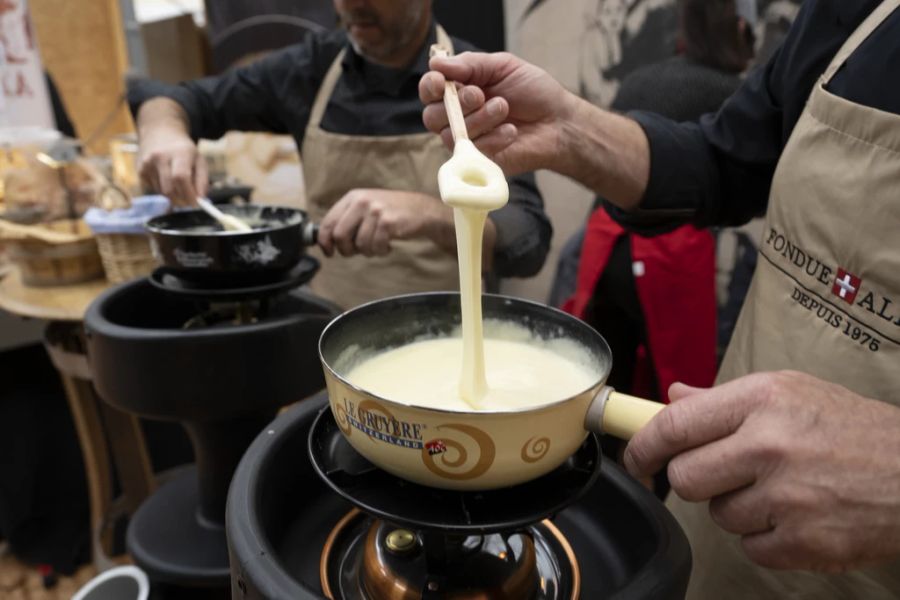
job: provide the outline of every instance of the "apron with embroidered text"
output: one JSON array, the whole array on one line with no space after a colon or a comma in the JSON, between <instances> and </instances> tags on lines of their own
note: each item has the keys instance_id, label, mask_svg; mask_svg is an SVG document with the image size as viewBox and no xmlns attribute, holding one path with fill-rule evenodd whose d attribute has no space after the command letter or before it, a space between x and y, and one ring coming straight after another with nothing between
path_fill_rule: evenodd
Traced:
<instances>
[{"instance_id":1,"label":"apron with embroidered text","mask_svg":"<svg viewBox=\"0 0 900 600\"><path fill-rule=\"evenodd\" d=\"M864 396L900 404L900 156L900 116L853 103L830 93L825 86L858 48L900 5L900 0L885 0L845 43L815 87L780 160L774 177L757 271L717 381L721 383L750 373L786 369L798 370L844 386ZM687 532L695 556L689 599L850 599L883 600L900 598L900 561L837 575L763 569L751 563L742 552L739 539L717 528L709 516L707 503L689 504L671 495L667 504Z\"/></svg>"},{"instance_id":2,"label":"apron with embroidered text","mask_svg":"<svg viewBox=\"0 0 900 600\"><path fill-rule=\"evenodd\" d=\"M343 50L338 54L325 77L314 102L301 151L310 218L319 223L333 205L349 191L359 188L369 188L424 193L440 203L437 182L438 169L451 156L439 137L429 132L407 135L385 136L355 136L326 132L321 127L321 122L334 89L342 73ZM324 257L317 247L310 252L321 261L321 269L311 282L312 291L348 309L369 301L399 294L459 289L456 257L439 248L431 239L392 240L390 254L381 257L343 256ZM452 50L452 42L442 28L437 27L438 43Z\"/></svg>"}]
</instances>

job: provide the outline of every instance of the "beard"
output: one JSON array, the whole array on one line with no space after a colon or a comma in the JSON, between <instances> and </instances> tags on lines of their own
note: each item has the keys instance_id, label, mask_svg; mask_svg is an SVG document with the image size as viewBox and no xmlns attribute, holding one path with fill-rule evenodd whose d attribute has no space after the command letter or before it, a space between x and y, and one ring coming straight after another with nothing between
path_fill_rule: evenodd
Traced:
<instances>
[{"instance_id":1,"label":"beard","mask_svg":"<svg viewBox=\"0 0 900 600\"><path fill-rule=\"evenodd\" d=\"M352 47L360 55L377 60L391 59L399 50L404 50L417 34L419 30L419 25L426 9L427 0L408 0L406 9L402 11L401 16L393 23L386 23L377 12L364 7L345 11L339 14L342 25L347 29ZM376 27L382 32L382 40L377 43L367 42L354 38L351 27L355 26L371 26Z\"/></svg>"}]
</instances>

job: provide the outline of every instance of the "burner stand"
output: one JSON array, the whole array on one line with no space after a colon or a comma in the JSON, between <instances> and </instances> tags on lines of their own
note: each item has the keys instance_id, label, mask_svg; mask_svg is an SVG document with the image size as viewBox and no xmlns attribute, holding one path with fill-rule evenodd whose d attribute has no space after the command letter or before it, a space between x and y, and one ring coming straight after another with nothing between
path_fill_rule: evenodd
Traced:
<instances>
[{"instance_id":1,"label":"burner stand","mask_svg":"<svg viewBox=\"0 0 900 600\"><path fill-rule=\"evenodd\" d=\"M570 600L579 596L580 567L567 541L546 518L559 512L576 501L595 484L600 472L600 447L596 437L590 434L581 448L561 467L537 480L510 488L480 492L464 492L434 489L407 482L373 466L350 446L337 426L329 407L320 412L309 434L309 453L313 467L331 488L357 507L336 526L323 549L320 566L321 584L328 597L337 600L413 600L447 598L458 600Z\"/></svg>"},{"instance_id":2,"label":"burner stand","mask_svg":"<svg viewBox=\"0 0 900 600\"><path fill-rule=\"evenodd\" d=\"M194 451L196 467L160 488L141 505L128 526L127 546L136 563L147 571L154 585L159 583L186 588L217 588L223 597L229 581L225 519L227 491L233 474L245 450L284 405L304 399L324 385L315 341L336 313L331 304L297 291L283 294L269 304L269 313L250 323L185 330L182 325L195 314L201 296L170 293L145 279L128 282L107 291L90 306L85 319L86 334L96 388L105 401L124 411L150 419L178 422L186 429Z\"/></svg>"}]
</instances>

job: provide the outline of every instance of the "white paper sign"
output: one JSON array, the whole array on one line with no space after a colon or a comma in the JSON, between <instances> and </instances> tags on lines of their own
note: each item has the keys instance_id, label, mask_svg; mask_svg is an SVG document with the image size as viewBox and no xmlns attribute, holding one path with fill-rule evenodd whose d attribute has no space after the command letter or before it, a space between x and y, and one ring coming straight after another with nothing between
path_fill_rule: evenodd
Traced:
<instances>
[{"instance_id":1,"label":"white paper sign","mask_svg":"<svg viewBox=\"0 0 900 600\"><path fill-rule=\"evenodd\" d=\"M56 129L47 86L39 53L28 10L27 0L0 0L0 82L0 127L16 127L31 126L52 129Z\"/></svg>"}]
</instances>

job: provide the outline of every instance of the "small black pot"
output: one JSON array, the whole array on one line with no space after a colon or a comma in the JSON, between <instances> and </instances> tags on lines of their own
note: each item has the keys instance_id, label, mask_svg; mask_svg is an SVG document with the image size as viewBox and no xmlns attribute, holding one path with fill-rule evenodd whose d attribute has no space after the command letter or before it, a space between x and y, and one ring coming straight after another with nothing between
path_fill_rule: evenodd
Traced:
<instances>
[{"instance_id":1,"label":"small black pot","mask_svg":"<svg viewBox=\"0 0 900 600\"><path fill-rule=\"evenodd\" d=\"M227 205L219 207L222 211L242 219L255 229L251 232L225 231L218 222L202 210L176 212L151 219L146 226L151 236L154 252L168 272L184 281L211 286L259 283L278 278L294 267L305 253L305 248L316 243L318 227L310 221L304 211L290 208L252 205L236 206Z\"/></svg>"}]
</instances>

